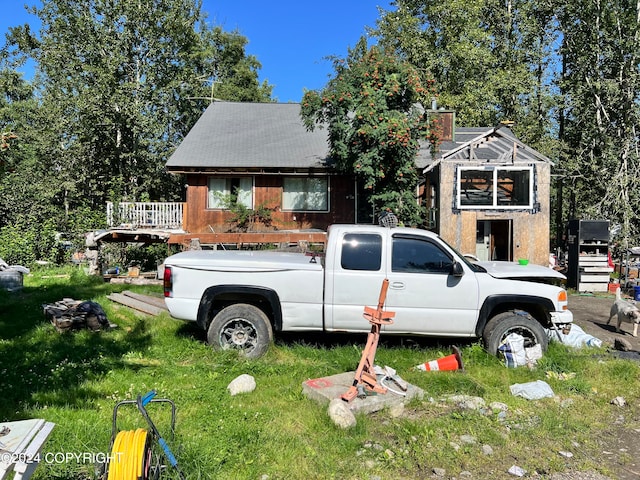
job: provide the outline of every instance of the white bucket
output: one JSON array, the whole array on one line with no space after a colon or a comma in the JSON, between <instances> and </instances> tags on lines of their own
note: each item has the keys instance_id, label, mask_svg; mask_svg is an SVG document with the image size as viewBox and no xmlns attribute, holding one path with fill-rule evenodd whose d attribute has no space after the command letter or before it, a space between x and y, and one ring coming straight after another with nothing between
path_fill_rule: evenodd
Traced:
<instances>
[{"instance_id":1,"label":"white bucket","mask_svg":"<svg viewBox=\"0 0 640 480\"><path fill-rule=\"evenodd\" d=\"M20 271L14 270L9 269L0 271L0 288L10 291L21 289L23 286L23 275Z\"/></svg>"}]
</instances>

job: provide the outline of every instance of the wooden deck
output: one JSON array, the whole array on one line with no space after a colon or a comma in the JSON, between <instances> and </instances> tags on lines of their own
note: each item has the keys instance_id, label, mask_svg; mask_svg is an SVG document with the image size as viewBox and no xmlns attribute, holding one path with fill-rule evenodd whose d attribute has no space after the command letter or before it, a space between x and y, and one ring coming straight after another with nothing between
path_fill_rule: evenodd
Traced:
<instances>
[{"instance_id":1,"label":"wooden deck","mask_svg":"<svg viewBox=\"0 0 640 480\"><path fill-rule=\"evenodd\" d=\"M181 229L183 224L183 216L185 204L181 202L122 202L115 204L112 202L107 202L107 225L111 228L127 228L138 229L142 228L151 229Z\"/></svg>"},{"instance_id":2,"label":"wooden deck","mask_svg":"<svg viewBox=\"0 0 640 480\"><path fill-rule=\"evenodd\" d=\"M108 229L92 233L90 243L95 244L114 242L125 243L129 242L152 243L165 243L179 245L186 249L196 246L210 247L223 245L238 248L249 248L262 245L294 246L325 245L327 233L322 230L288 230L257 232L217 233L212 231L197 233L184 231L184 214L187 209L186 204L179 202L123 202L115 204L107 202L107 219Z\"/></svg>"}]
</instances>

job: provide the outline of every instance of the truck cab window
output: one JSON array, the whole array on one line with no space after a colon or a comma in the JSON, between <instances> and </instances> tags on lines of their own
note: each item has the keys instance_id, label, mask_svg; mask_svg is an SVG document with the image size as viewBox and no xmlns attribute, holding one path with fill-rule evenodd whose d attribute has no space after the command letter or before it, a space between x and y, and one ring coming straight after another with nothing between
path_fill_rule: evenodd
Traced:
<instances>
[{"instance_id":1,"label":"truck cab window","mask_svg":"<svg viewBox=\"0 0 640 480\"><path fill-rule=\"evenodd\" d=\"M379 271L381 266L382 248L382 240L381 236L374 234L347 234L343 237L342 244L342 250L341 265L344 270L351 270Z\"/></svg>"},{"instance_id":2,"label":"truck cab window","mask_svg":"<svg viewBox=\"0 0 640 480\"><path fill-rule=\"evenodd\" d=\"M450 274L453 262L450 256L439 247L432 242L420 239L398 237L394 237L392 249L392 272L420 273L443 273Z\"/></svg>"}]
</instances>

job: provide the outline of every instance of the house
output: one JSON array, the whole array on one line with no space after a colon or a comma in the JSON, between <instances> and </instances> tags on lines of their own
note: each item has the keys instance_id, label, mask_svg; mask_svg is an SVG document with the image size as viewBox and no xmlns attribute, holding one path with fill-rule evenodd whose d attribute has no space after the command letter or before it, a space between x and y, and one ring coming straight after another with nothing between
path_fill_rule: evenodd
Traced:
<instances>
[{"instance_id":1,"label":"house","mask_svg":"<svg viewBox=\"0 0 640 480\"><path fill-rule=\"evenodd\" d=\"M186 211L183 218L183 227L187 234L173 236L169 241L184 244L190 239L197 237L200 243L223 243L234 236L222 234L236 230L232 212L225 208L225 198L235 194L236 201L249 209L267 211L270 218L256 218L256 223L249 230L256 232L251 237L257 242L275 238L287 241L320 239L331 223L354 223L356 219L355 183L353 178L335 173L329 154L326 129L306 130L300 118L300 105L289 103L239 103L218 101L210 105L167 162L167 171L186 175Z\"/></svg>"},{"instance_id":2,"label":"house","mask_svg":"<svg viewBox=\"0 0 640 480\"><path fill-rule=\"evenodd\" d=\"M249 242L247 234L256 242L321 241L322 232L332 223L371 223L375 220L364 194L353 177L336 173L330 156L326 129L306 130L301 121L299 104L215 102L211 104L167 162L167 171L186 175L187 186L183 222L184 233L172 235L168 242L187 244L195 238L201 243L223 243L235 238L233 216L224 201L232 194L237 202L255 211L267 209L268 217L257 217L242 242ZM423 174L423 183L416 189L417 197L427 208L426 227L436 231L462 253L474 255L481 259L508 260L527 258L533 263L546 264L549 250L550 160L521 142L504 126L492 128L455 128L455 114L449 111L432 110L441 123L443 141L433 159L428 144L422 145L415 165Z\"/></svg>"},{"instance_id":3,"label":"house","mask_svg":"<svg viewBox=\"0 0 640 480\"><path fill-rule=\"evenodd\" d=\"M432 158L428 148L421 149L417 163L422 169L425 179L425 199L428 213L427 226L436 231L451 245L464 254L471 254L481 260L512 261L525 258L535 264L548 265L550 233L550 183L552 162L545 156L524 144L504 125L491 128L451 128L443 140L436 157Z\"/></svg>"}]
</instances>

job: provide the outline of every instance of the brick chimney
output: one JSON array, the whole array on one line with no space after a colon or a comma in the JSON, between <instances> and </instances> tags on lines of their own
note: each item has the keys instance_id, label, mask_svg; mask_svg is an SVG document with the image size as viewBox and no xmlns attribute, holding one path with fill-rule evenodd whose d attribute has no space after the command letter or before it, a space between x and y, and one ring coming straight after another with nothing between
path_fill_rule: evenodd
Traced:
<instances>
[{"instance_id":1,"label":"brick chimney","mask_svg":"<svg viewBox=\"0 0 640 480\"><path fill-rule=\"evenodd\" d=\"M431 107L427 112L429 119L434 119L434 122L438 124L442 132L441 141L446 141L451 142L455 141L455 111L437 107L437 101L433 97Z\"/></svg>"}]
</instances>

